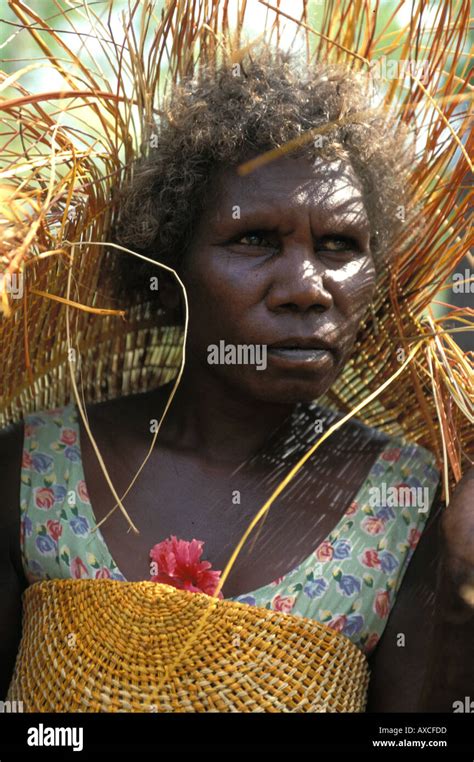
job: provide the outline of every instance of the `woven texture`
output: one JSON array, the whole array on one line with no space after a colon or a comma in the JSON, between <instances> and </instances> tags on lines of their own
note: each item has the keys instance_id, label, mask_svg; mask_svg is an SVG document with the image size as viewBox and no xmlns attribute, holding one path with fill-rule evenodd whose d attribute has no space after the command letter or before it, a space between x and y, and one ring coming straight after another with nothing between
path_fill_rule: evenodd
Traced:
<instances>
[{"instance_id":1,"label":"woven texture","mask_svg":"<svg viewBox=\"0 0 474 762\"><path fill-rule=\"evenodd\" d=\"M181 359L182 333L178 324L159 327L161 319L150 302L131 306L117 285L118 260L131 254L106 247L118 210L118 191L133 177L133 162L147 150L151 126L161 112L163 91L206 64L214 64L227 51L225 60L239 62L249 42L244 33L245 2L237 25L216 11L220 3L168 1L161 15L155 3L137 3L125 16L124 46L108 46L106 20L92 22L87 37L107 54L108 68L97 77L97 62L83 49L79 60L60 21L51 25L26 6L11 6L17 17L74 96L73 107L64 106L64 90L50 92L46 72L41 93L29 93L19 76L0 103L7 130L0 165L4 178L0 187L0 273L23 275L24 298L14 298L4 287L0 288L0 337L2 376L0 391L0 427L22 418L26 412L63 405L71 398L72 372L87 403L152 389L176 376ZM361 0L329 0L316 11L320 21L316 30L306 2L294 0L290 18L273 11L262 26L266 45L279 44L281 24L287 24L307 50L309 66L313 61L342 64L365 71L384 56L429 63L433 71L424 86L415 78L383 79L381 93L384 108L395 110L399 118L419 139L412 180L419 209L414 220L419 233L415 242L409 231L397 241L392 269L381 277L373 307L361 327L350 361L322 402L347 413L400 369L400 351L407 353L422 338L423 346L401 375L358 413L363 422L397 436L403 435L433 451L442 470L444 491L459 480L474 439L469 358L460 351L448 330L473 322L468 309L449 309L443 317L435 318L429 306L469 250L469 194L464 192L469 176L473 137L468 107L469 61L466 42L471 3L440 3L433 19L427 17L425 0L413 2L410 17L396 33L383 22L383 3L369 10ZM71 343L77 355L69 366L66 330L67 273L72 274L69 301ZM108 11L106 2L91 5L91 18ZM47 48L61 39L60 60ZM162 22L150 25L152 7ZM52 192L38 196L38 181ZM54 131L56 175L51 169ZM13 151L9 129L18 136L22 131ZM108 82L117 82L117 93L110 92ZM71 124L60 119L65 107ZM156 276L160 270L150 264L150 275ZM75 18L70 7L63 21ZM40 43L34 25L43 29ZM85 124L91 133L84 142ZM43 106L53 103L53 114Z\"/></svg>"},{"instance_id":2,"label":"woven texture","mask_svg":"<svg viewBox=\"0 0 474 762\"><path fill-rule=\"evenodd\" d=\"M24 594L24 616L23 635L8 696L9 700L23 700L25 711L60 712L364 712L369 674L366 657L348 638L310 619L180 590L154 582L122 582L105 580L53 580L34 583ZM211 611L201 632L165 679L161 690L156 686L164 676L164 670L180 652L184 643L196 629L196 624L211 606Z\"/></svg>"},{"instance_id":3,"label":"woven texture","mask_svg":"<svg viewBox=\"0 0 474 762\"><path fill-rule=\"evenodd\" d=\"M60 406L71 399L73 377L87 403L152 389L176 376L182 358L182 328L176 324L166 326L152 303L129 305L117 285L118 259L131 254L110 248L111 233L118 211L117 192L133 175L133 162L148 149L151 125L161 111L164 91L204 64L215 63L224 50L228 61L239 62L249 42L242 33L245 2L233 29L219 2L169 0L160 12L157 3L135 3L128 12L120 44L109 45L110 18L96 19L99 3L90 4L91 26L86 39L105 50L109 68L97 73L97 63L82 46L78 56L61 24L74 17L71 7L52 23L24 5L11 4L19 23L25 27L64 85L51 93L47 71L42 92L30 93L19 75L0 102L6 130L0 161L0 274L23 276L24 297L14 299L4 284L0 290L0 342L1 352L0 427L21 419L26 412ZM444 1L427 21L425 0L415 0L405 28L393 32L381 18L382 2L369 9L365 0L326 0L316 31L306 2L294 0L294 35L302 35L309 62L342 63L365 71L383 55L432 62L435 70L425 86L413 77L384 82L383 103L419 137L413 177L421 233L414 244L408 231L397 243L392 269L380 278L374 303L361 326L349 363L321 402L347 413L382 388L357 417L390 435L403 435L433 451L442 470L444 493L459 480L473 442L470 367L448 330L451 319L458 325L472 320L467 310L452 309L436 320L429 306L468 251L468 194L464 193L473 138L467 109L469 60L464 52L470 12L469 0L454 4ZM214 609L205 628L170 673L159 694L153 687L196 629L198 618L210 604L207 596L182 592L154 583L123 583L106 580L38 582L25 592L24 634L8 698L24 700L25 710L56 711L225 711L364 711L368 673L365 657L348 639L316 622L228 601L210 600ZM264 23L265 44L280 43L280 12ZM381 387L400 369L400 351L406 354L421 340L422 346L394 383ZM51 51L60 38L60 56ZM65 107L65 91L74 106Z\"/></svg>"}]
</instances>

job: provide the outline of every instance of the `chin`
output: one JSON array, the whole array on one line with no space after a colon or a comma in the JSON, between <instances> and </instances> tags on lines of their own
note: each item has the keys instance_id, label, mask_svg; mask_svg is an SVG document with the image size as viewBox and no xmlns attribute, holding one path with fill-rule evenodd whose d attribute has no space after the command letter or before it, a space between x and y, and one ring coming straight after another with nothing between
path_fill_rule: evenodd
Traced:
<instances>
[{"instance_id":1,"label":"chin","mask_svg":"<svg viewBox=\"0 0 474 762\"><path fill-rule=\"evenodd\" d=\"M289 375L276 377L267 376L263 372L256 374L262 378L242 374L239 378L227 379L239 392L249 399L257 400L263 402L282 405L294 405L300 403L309 403L325 394L333 383L338 374L335 370L331 373L319 374L315 377L301 378L296 378Z\"/></svg>"},{"instance_id":2,"label":"chin","mask_svg":"<svg viewBox=\"0 0 474 762\"><path fill-rule=\"evenodd\" d=\"M254 396L261 401L277 404L288 405L294 405L300 403L309 403L317 399L326 393L330 387L331 383L321 384L312 384L312 385L296 383L281 384L277 387L266 390L261 390L259 394Z\"/></svg>"}]
</instances>

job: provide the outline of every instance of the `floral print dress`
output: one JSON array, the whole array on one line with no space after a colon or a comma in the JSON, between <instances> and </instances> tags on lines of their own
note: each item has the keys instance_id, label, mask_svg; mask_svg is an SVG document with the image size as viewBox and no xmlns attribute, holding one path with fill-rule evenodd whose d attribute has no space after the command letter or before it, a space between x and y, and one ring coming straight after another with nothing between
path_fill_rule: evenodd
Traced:
<instances>
[{"instance_id":1,"label":"floral print dress","mask_svg":"<svg viewBox=\"0 0 474 762\"><path fill-rule=\"evenodd\" d=\"M283 576L256 590L228 599L315 619L346 635L367 654L373 650L382 634L408 565L428 517L440 477L433 454L422 447L392 436L380 453L358 493L328 537L298 566ZM67 406L25 416L20 498L22 563L29 584L43 579L66 578L108 578L126 581L113 559L97 526L85 483L81 455L77 408L72 400Z\"/></svg>"}]
</instances>

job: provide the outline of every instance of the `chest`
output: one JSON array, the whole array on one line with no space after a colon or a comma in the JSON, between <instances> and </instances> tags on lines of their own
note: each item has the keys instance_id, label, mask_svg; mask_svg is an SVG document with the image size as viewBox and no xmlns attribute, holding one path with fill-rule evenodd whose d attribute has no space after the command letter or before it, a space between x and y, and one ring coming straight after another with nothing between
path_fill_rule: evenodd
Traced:
<instances>
[{"instance_id":1,"label":"chest","mask_svg":"<svg viewBox=\"0 0 474 762\"><path fill-rule=\"evenodd\" d=\"M173 534L184 540L198 539L204 542L202 560L208 560L214 569L223 571L236 546L255 515L290 469L295 457L281 461L263 458L235 472L219 467L211 467L196 454L180 455L161 449L155 449L123 503L140 534L132 532L118 507L99 528L112 556L127 581L141 580L150 578L150 548ZM254 590L285 574L309 556L334 528L362 485L381 448L380 442L366 439L349 448L339 447L344 439L335 436L333 442L328 439L272 505L266 516L254 529L237 558L223 588L224 597L237 596ZM144 459L147 449L138 443L121 441L99 430L95 435L112 481L121 498ZM116 502L105 480L87 436L82 438L82 458L85 479L97 523L105 518Z\"/></svg>"}]
</instances>

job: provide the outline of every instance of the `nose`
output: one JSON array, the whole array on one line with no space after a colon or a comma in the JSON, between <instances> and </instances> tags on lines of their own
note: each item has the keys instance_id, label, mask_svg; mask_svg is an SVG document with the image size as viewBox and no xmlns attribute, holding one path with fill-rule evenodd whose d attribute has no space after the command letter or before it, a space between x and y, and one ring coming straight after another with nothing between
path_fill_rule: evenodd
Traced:
<instances>
[{"instance_id":1,"label":"nose","mask_svg":"<svg viewBox=\"0 0 474 762\"><path fill-rule=\"evenodd\" d=\"M311 310L318 312L329 310L333 303L333 297L324 284L324 278L326 269L323 263L319 261L312 245L297 243L285 246L280 257L276 258L272 284L267 294L267 307L272 311L278 312L283 311L304 312Z\"/></svg>"}]
</instances>

